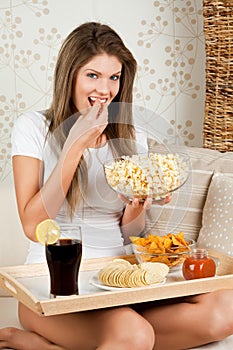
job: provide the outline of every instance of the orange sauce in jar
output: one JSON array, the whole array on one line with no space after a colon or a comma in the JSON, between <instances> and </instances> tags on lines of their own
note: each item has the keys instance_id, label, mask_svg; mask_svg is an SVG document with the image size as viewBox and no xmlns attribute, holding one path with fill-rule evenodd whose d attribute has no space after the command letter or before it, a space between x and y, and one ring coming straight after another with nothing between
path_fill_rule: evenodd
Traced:
<instances>
[{"instance_id":1,"label":"orange sauce in jar","mask_svg":"<svg viewBox=\"0 0 233 350\"><path fill-rule=\"evenodd\" d=\"M183 275L186 280L196 279L203 278L211 277L215 276L216 270L216 265L214 261L211 257L208 256L208 253L206 249L197 248L192 250L189 255L185 260L183 264L182 269Z\"/></svg>"}]
</instances>

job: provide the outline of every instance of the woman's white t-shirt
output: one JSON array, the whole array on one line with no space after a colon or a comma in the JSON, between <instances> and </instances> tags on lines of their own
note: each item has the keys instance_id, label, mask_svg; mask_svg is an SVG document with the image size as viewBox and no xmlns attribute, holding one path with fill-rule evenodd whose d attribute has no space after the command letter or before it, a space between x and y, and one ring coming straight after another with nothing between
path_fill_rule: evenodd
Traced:
<instances>
[{"instance_id":1,"label":"woman's white t-shirt","mask_svg":"<svg viewBox=\"0 0 233 350\"><path fill-rule=\"evenodd\" d=\"M81 226L83 246L83 257L87 258L117 255L125 255L125 250L119 224L125 204L119 199L117 194L109 187L106 181L103 169L104 162L112 157L110 148L107 143L105 146L97 149L89 149L84 155L85 160L88 168L88 184L82 205L77 209L71 223L65 205L62 206L55 220L60 224L62 234L63 228L67 230L67 225L77 226ZM48 136L48 125L42 112L30 112L24 114L17 118L13 129L12 138L12 156L21 155L36 158L42 161L43 165L43 183L45 183L56 165L59 155L59 149L56 145L55 139L52 135ZM39 243L30 241L30 245L26 263L36 263L45 261L45 248ZM146 136L143 131L136 130L136 140L139 153L147 151L147 145Z\"/></svg>"}]
</instances>

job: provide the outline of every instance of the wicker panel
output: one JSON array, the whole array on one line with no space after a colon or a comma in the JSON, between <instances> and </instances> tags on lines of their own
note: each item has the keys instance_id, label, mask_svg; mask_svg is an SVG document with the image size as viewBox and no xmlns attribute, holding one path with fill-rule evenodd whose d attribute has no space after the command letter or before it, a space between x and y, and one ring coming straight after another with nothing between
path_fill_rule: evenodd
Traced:
<instances>
[{"instance_id":1,"label":"wicker panel","mask_svg":"<svg viewBox=\"0 0 233 350\"><path fill-rule=\"evenodd\" d=\"M210 0L203 0L204 32L205 36L206 56L206 92L205 115L203 136L204 138L204 147L214 149L221 151L233 151L233 0L224 0L220 1Z\"/></svg>"}]
</instances>

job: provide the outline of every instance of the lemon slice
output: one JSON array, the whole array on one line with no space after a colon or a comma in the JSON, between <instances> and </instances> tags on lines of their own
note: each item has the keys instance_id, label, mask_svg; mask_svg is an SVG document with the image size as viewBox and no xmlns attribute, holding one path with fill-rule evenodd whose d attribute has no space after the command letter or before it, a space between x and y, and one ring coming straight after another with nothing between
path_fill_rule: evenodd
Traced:
<instances>
[{"instance_id":1,"label":"lemon slice","mask_svg":"<svg viewBox=\"0 0 233 350\"><path fill-rule=\"evenodd\" d=\"M36 238L38 242L44 245L47 244L52 244L56 242L60 237L60 228L56 221L51 219L46 219L37 225L36 230Z\"/></svg>"}]
</instances>

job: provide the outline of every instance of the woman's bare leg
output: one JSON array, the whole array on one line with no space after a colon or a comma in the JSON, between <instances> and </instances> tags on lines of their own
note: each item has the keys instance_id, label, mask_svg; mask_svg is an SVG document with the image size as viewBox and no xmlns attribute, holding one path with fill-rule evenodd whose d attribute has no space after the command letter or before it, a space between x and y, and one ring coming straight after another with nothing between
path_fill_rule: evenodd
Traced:
<instances>
[{"instance_id":1,"label":"woman's bare leg","mask_svg":"<svg viewBox=\"0 0 233 350\"><path fill-rule=\"evenodd\" d=\"M42 317L27 309L24 305L20 304L19 309L20 320L27 333L19 330L14 330L12 338L8 346L21 350L37 349L44 350L59 350L63 349L70 350L131 350L152 350L154 345L154 332L152 326L141 316L129 307L110 308L108 309L75 313L53 316ZM0 338L2 342L3 340L0 333Z\"/></svg>"},{"instance_id":2,"label":"woman's bare leg","mask_svg":"<svg viewBox=\"0 0 233 350\"><path fill-rule=\"evenodd\" d=\"M65 349L55 344L53 344L44 338L37 334L33 332L30 332L15 328L16 327L9 327L1 329L0 330L0 349L4 349L8 348L20 350L65 350Z\"/></svg>"},{"instance_id":3,"label":"woman's bare leg","mask_svg":"<svg viewBox=\"0 0 233 350\"><path fill-rule=\"evenodd\" d=\"M233 333L233 290L223 290L186 298L181 302L160 306L156 306L143 310L140 315L130 308L124 307L56 316L46 317L40 317L21 304L20 309L21 321L27 332L11 328L0 330L0 348L10 347L19 350L92 350L96 349L101 350L129 350L133 349L148 350L154 349L159 350L180 350L194 347L211 342L223 339Z\"/></svg>"},{"instance_id":4,"label":"woman's bare leg","mask_svg":"<svg viewBox=\"0 0 233 350\"><path fill-rule=\"evenodd\" d=\"M215 341L221 340L233 333L233 290L223 290L186 298L182 302L150 308L141 312L141 314L154 328L156 336L156 341L154 349L159 350L178 350L190 348L198 346Z\"/></svg>"}]
</instances>

